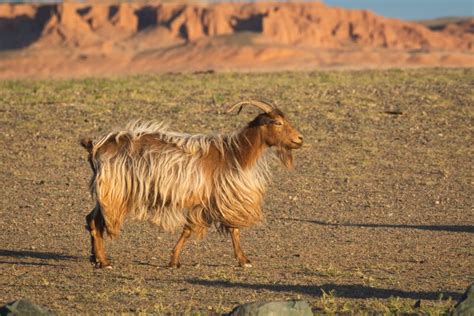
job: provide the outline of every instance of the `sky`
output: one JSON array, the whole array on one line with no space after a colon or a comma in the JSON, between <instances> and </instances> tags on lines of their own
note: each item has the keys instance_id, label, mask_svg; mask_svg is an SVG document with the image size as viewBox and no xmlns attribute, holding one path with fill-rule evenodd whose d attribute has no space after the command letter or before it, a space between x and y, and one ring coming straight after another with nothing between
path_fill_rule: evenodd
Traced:
<instances>
[{"instance_id":1,"label":"sky","mask_svg":"<svg viewBox=\"0 0 474 316\"><path fill-rule=\"evenodd\" d=\"M323 0L322 2L332 6L338 6L348 8L368 9L375 12L380 15L397 18L411 20L429 19L441 17L462 16L474 16L474 0Z\"/></svg>"}]
</instances>

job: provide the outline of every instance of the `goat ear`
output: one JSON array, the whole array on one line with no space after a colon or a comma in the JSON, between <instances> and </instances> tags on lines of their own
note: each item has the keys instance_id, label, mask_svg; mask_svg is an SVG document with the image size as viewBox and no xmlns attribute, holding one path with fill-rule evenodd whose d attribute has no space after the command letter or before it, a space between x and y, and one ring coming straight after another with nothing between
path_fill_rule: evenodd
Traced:
<instances>
[{"instance_id":1,"label":"goat ear","mask_svg":"<svg viewBox=\"0 0 474 316\"><path fill-rule=\"evenodd\" d=\"M278 147L276 150L276 152L277 156L287 169L291 170L294 168L294 164L293 157L291 150L282 147Z\"/></svg>"}]
</instances>

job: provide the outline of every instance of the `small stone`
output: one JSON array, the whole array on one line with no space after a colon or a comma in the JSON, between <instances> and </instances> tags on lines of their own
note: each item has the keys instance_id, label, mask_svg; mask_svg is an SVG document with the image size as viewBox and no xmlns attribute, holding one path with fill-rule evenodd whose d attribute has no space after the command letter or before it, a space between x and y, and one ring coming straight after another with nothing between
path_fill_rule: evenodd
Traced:
<instances>
[{"instance_id":1,"label":"small stone","mask_svg":"<svg viewBox=\"0 0 474 316\"><path fill-rule=\"evenodd\" d=\"M1 307L0 308L0 315L52 315L41 307L37 305L33 304L33 303L26 299L22 299L15 301L11 302Z\"/></svg>"},{"instance_id":2,"label":"small stone","mask_svg":"<svg viewBox=\"0 0 474 316\"><path fill-rule=\"evenodd\" d=\"M474 284L471 284L463 295L458 303L456 304L452 313L452 316L465 316L474 315Z\"/></svg>"},{"instance_id":3,"label":"small stone","mask_svg":"<svg viewBox=\"0 0 474 316\"><path fill-rule=\"evenodd\" d=\"M233 309L229 314L231 316L261 316L266 315L281 316L285 315L292 316L312 316L313 314L309 305L306 301L291 300L289 301L280 301L260 302L256 302L240 305Z\"/></svg>"}]
</instances>

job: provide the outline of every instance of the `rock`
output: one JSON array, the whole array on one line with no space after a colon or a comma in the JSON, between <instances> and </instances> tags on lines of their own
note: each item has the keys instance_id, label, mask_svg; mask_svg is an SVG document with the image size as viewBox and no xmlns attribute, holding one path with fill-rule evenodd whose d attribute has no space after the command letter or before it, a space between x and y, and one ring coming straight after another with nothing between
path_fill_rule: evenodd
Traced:
<instances>
[{"instance_id":1,"label":"rock","mask_svg":"<svg viewBox=\"0 0 474 316\"><path fill-rule=\"evenodd\" d=\"M193 41L206 37L243 32L250 32L261 35L263 41L279 44L304 44L319 48L370 47L404 49L412 49L433 48L433 49L474 51L474 19L470 18L460 22L449 24L440 31L434 31L417 23L382 17L366 10L350 10L328 6L320 2L288 3L261 3L245 4L223 3L204 4L194 3L162 3L156 6L121 3L117 5L100 3L90 4L66 2L53 5L20 5L0 4L0 15L6 22L13 23L18 17L29 16L26 21L32 25L24 32L35 30L43 35L37 41L45 41L44 35L59 32L57 43L65 45L86 46L95 41L119 41L123 39L123 30L128 35L138 35L140 24L148 23L151 27L167 26L175 38ZM44 25L35 17L41 10L52 11L50 20ZM141 10L147 10L147 15L136 15ZM0 40L3 32L9 32L0 28Z\"/></svg>"},{"instance_id":2,"label":"rock","mask_svg":"<svg viewBox=\"0 0 474 316\"><path fill-rule=\"evenodd\" d=\"M41 39L33 44L44 47L49 47L57 45L62 46L77 47L86 46L98 41L99 39L98 35L94 33L89 24L78 12L82 7L80 4L69 2L52 6L51 7L47 7L50 12L41 32Z\"/></svg>"},{"instance_id":3,"label":"rock","mask_svg":"<svg viewBox=\"0 0 474 316\"><path fill-rule=\"evenodd\" d=\"M111 20L113 25L120 27L122 30L126 30L132 33L138 30L138 18L134 12L133 8L130 4L126 3L122 3L117 6L117 11L113 16Z\"/></svg>"},{"instance_id":4,"label":"rock","mask_svg":"<svg viewBox=\"0 0 474 316\"><path fill-rule=\"evenodd\" d=\"M17 316L36 315L53 315L47 311L39 306L34 304L27 299L21 299L16 301L11 302L1 307L0 308L0 316L13 315Z\"/></svg>"},{"instance_id":5,"label":"rock","mask_svg":"<svg viewBox=\"0 0 474 316\"><path fill-rule=\"evenodd\" d=\"M467 316L474 315L474 284L471 284L463 295L458 303L456 304L452 313L452 316Z\"/></svg>"},{"instance_id":6,"label":"rock","mask_svg":"<svg viewBox=\"0 0 474 316\"><path fill-rule=\"evenodd\" d=\"M133 3L126 2L54 1L54 4L0 4L0 51L12 51L0 59L0 78L61 77L141 73L222 70L227 71L316 69L320 67L401 67L405 66L474 67L474 18L445 23L432 29L418 23L382 17L366 10L352 10L328 6L321 2L306 1L298 2L273 2L227 3L211 1L200 3L193 1L176 2L172 1Z\"/></svg>"},{"instance_id":7,"label":"rock","mask_svg":"<svg viewBox=\"0 0 474 316\"><path fill-rule=\"evenodd\" d=\"M260 302L256 302L240 305L233 309L229 314L231 316L257 316L270 315L274 316L283 315L288 316L309 316L313 315L313 314L309 305L306 301L289 300L291 301L280 301Z\"/></svg>"}]
</instances>

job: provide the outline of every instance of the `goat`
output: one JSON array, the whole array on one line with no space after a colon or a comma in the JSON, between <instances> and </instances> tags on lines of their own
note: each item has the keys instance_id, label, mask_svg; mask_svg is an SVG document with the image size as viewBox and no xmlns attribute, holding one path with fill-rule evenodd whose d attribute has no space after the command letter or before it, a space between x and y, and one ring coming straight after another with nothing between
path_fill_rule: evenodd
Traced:
<instances>
[{"instance_id":1,"label":"goat","mask_svg":"<svg viewBox=\"0 0 474 316\"><path fill-rule=\"evenodd\" d=\"M86 137L80 144L87 149L93 174L90 184L91 194L96 198L96 206L86 217L86 227L90 233L91 243L91 263L99 268L110 267L105 251L103 238L105 231L112 238L117 236L126 217L149 221L170 232L184 225L182 233L172 252L169 267L180 267L179 257L186 240L194 233L199 239L204 236L210 226L214 225L222 231L230 233L236 259L241 267L251 266L240 245L240 229L248 227L263 219L261 204L270 174L267 151L274 146L276 155L287 168L293 168L293 158L291 150L302 147L303 137L288 121L282 111L266 102L251 100L236 103L229 108L228 113L239 108L238 114L245 105L253 105L263 111L243 129L230 135L193 135L170 132L162 124L136 122L128 125L125 131L113 132L94 142Z\"/></svg>"}]
</instances>

